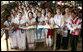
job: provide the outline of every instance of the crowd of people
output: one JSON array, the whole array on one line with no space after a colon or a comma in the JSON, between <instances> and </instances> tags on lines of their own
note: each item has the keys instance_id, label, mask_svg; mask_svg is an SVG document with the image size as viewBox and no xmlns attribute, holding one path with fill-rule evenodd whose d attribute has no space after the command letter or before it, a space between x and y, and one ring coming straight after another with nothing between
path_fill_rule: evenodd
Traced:
<instances>
[{"instance_id":1,"label":"crowd of people","mask_svg":"<svg viewBox=\"0 0 83 52\"><path fill-rule=\"evenodd\" d=\"M17 48L22 49L26 49L26 45L28 45L29 49L35 49L35 45L34 47L35 41L35 35L36 37L36 38L39 42L43 33L46 37L45 38L46 42L46 46L47 48L51 48L53 44L53 38L55 34L53 32L56 32L56 49L60 49L61 46L61 44L63 49L68 49L69 38L70 36L71 43L70 41L71 46L71 50L73 51L77 51L77 44L79 39L78 39L80 35L82 22L82 12L80 9L79 11L76 9L72 7L72 8L65 6L66 7L62 7L58 5L56 6L58 7L53 7L53 9L50 5L50 7L47 7L43 8L39 6L41 5L38 5L38 4L34 6L33 4L24 4L24 2L20 3L21 2L18 2L16 7L11 9L11 14L10 14L6 16L6 21L4 22L4 26L9 28L9 35L11 42L10 41L11 47L12 49L16 49ZM50 27L50 29L39 29L38 27L35 29L30 29L25 31L25 30L18 28L24 26L25 26L29 27L27 26L36 26L38 25L46 25ZM55 30L56 31L53 31L54 29L54 26L57 25L61 28ZM38 39L38 35L40 34L40 38L39 36L40 39ZM27 44L26 41L26 37L27 39ZM45 31L45 35L44 33Z\"/></svg>"}]
</instances>

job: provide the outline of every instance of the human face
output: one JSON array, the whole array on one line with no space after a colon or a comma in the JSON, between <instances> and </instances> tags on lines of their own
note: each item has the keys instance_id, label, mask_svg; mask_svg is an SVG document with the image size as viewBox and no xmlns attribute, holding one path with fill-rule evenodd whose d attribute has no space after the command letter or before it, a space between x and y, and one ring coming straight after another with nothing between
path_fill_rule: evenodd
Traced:
<instances>
[{"instance_id":1,"label":"human face","mask_svg":"<svg viewBox=\"0 0 83 52\"><path fill-rule=\"evenodd\" d=\"M36 9L37 8L33 8L34 13Z\"/></svg>"},{"instance_id":2,"label":"human face","mask_svg":"<svg viewBox=\"0 0 83 52\"><path fill-rule=\"evenodd\" d=\"M24 6L24 10L27 10L26 6L25 8Z\"/></svg>"},{"instance_id":3,"label":"human face","mask_svg":"<svg viewBox=\"0 0 83 52\"><path fill-rule=\"evenodd\" d=\"M48 17L49 19L51 17L51 13L49 11L47 15Z\"/></svg>"},{"instance_id":4,"label":"human face","mask_svg":"<svg viewBox=\"0 0 83 52\"><path fill-rule=\"evenodd\" d=\"M10 17L8 17L8 21L11 21L13 19Z\"/></svg>"},{"instance_id":5,"label":"human face","mask_svg":"<svg viewBox=\"0 0 83 52\"><path fill-rule=\"evenodd\" d=\"M40 11L43 9L39 8L39 12Z\"/></svg>"},{"instance_id":6,"label":"human face","mask_svg":"<svg viewBox=\"0 0 83 52\"><path fill-rule=\"evenodd\" d=\"M65 11L65 13L69 13L69 8L66 8Z\"/></svg>"},{"instance_id":7,"label":"human face","mask_svg":"<svg viewBox=\"0 0 83 52\"><path fill-rule=\"evenodd\" d=\"M21 9L21 6L19 6L19 9Z\"/></svg>"},{"instance_id":8,"label":"human face","mask_svg":"<svg viewBox=\"0 0 83 52\"><path fill-rule=\"evenodd\" d=\"M46 13L45 12L44 8L43 10L42 8L42 14Z\"/></svg>"},{"instance_id":9,"label":"human face","mask_svg":"<svg viewBox=\"0 0 83 52\"><path fill-rule=\"evenodd\" d=\"M37 16L40 17L41 17L41 13L38 13Z\"/></svg>"},{"instance_id":10,"label":"human face","mask_svg":"<svg viewBox=\"0 0 83 52\"><path fill-rule=\"evenodd\" d=\"M32 18L33 16L30 12L29 14L29 18Z\"/></svg>"},{"instance_id":11,"label":"human face","mask_svg":"<svg viewBox=\"0 0 83 52\"><path fill-rule=\"evenodd\" d=\"M60 9L57 9L56 13L57 11L57 15L58 13L60 16L61 12Z\"/></svg>"},{"instance_id":12,"label":"human face","mask_svg":"<svg viewBox=\"0 0 83 52\"><path fill-rule=\"evenodd\" d=\"M20 13L18 15L20 19L22 16L22 14Z\"/></svg>"},{"instance_id":13,"label":"human face","mask_svg":"<svg viewBox=\"0 0 83 52\"><path fill-rule=\"evenodd\" d=\"M13 14L16 15L17 14L16 11L13 11Z\"/></svg>"},{"instance_id":14,"label":"human face","mask_svg":"<svg viewBox=\"0 0 83 52\"><path fill-rule=\"evenodd\" d=\"M27 10L29 10L29 7L27 7Z\"/></svg>"},{"instance_id":15,"label":"human face","mask_svg":"<svg viewBox=\"0 0 83 52\"><path fill-rule=\"evenodd\" d=\"M16 6L15 8L16 12L18 9Z\"/></svg>"},{"instance_id":16,"label":"human face","mask_svg":"<svg viewBox=\"0 0 83 52\"><path fill-rule=\"evenodd\" d=\"M38 12L36 9L35 13L37 14Z\"/></svg>"},{"instance_id":17,"label":"human face","mask_svg":"<svg viewBox=\"0 0 83 52\"><path fill-rule=\"evenodd\" d=\"M75 18L75 14L73 13L71 13L72 18Z\"/></svg>"}]
</instances>

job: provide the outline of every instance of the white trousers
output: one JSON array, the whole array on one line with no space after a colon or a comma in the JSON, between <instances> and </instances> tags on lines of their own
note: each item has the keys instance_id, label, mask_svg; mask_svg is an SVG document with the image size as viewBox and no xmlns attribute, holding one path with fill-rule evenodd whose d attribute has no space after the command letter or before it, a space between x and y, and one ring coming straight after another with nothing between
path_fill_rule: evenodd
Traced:
<instances>
[{"instance_id":1,"label":"white trousers","mask_svg":"<svg viewBox=\"0 0 83 52\"><path fill-rule=\"evenodd\" d=\"M26 49L26 42L25 31L22 33L21 30L17 30L16 32L17 44L19 49Z\"/></svg>"},{"instance_id":2,"label":"white trousers","mask_svg":"<svg viewBox=\"0 0 83 52\"><path fill-rule=\"evenodd\" d=\"M50 38L46 38L46 45L51 47L52 46L52 42L53 42L51 38L51 36L48 37Z\"/></svg>"},{"instance_id":3,"label":"white trousers","mask_svg":"<svg viewBox=\"0 0 83 52\"><path fill-rule=\"evenodd\" d=\"M35 37L35 30L27 30L26 32L27 36L27 40L28 46L30 49L34 49L34 45Z\"/></svg>"},{"instance_id":4,"label":"white trousers","mask_svg":"<svg viewBox=\"0 0 83 52\"><path fill-rule=\"evenodd\" d=\"M9 31L9 35L10 43L11 48L13 48L17 47L17 43L16 36L15 32L12 33L12 31Z\"/></svg>"}]
</instances>

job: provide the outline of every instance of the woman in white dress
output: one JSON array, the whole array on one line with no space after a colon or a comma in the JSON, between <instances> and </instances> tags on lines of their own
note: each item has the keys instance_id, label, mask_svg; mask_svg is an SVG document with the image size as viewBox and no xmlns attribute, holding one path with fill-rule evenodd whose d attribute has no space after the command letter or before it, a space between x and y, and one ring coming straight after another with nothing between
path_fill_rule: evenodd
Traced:
<instances>
[{"instance_id":1,"label":"woman in white dress","mask_svg":"<svg viewBox=\"0 0 83 52\"><path fill-rule=\"evenodd\" d=\"M25 35L25 31L24 30L19 28L21 26L25 26L25 22L26 22L23 18L23 16L21 12L20 11L17 17L14 21L14 24L13 24L15 28L16 35L18 48L23 50L26 49L26 42Z\"/></svg>"},{"instance_id":2,"label":"woman in white dress","mask_svg":"<svg viewBox=\"0 0 83 52\"><path fill-rule=\"evenodd\" d=\"M45 24L51 28L49 29L47 29L46 42L47 47L50 48L51 48L51 47L53 43L53 17L50 15L52 15L51 12L48 11L47 17L45 19Z\"/></svg>"},{"instance_id":3,"label":"woman in white dress","mask_svg":"<svg viewBox=\"0 0 83 52\"><path fill-rule=\"evenodd\" d=\"M38 26L39 25L43 25L44 24L43 19L43 18L40 11L37 13L36 21ZM40 29L37 27L36 31L36 35L37 41L40 41L41 39L42 33L42 29Z\"/></svg>"},{"instance_id":4,"label":"woman in white dress","mask_svg":"<svg viewBox=\"0 0 83 52\"><path fill-rule=\"evenodd\" d=\"M67 49L68 45L69 34L69 30L66 25L69 23L71 16L70 18L69 8L67 6L65 9L64 22L64 26L63 33L62 46L63 49Z\"/></svg>"},{"instance_id":5,"label":"woman in white dress","mask_svg":"<svg viewBox=\"0 0 83 52\"><path fill-rule=\"evenodd\" d=\"M34 48L35 38L35 29L30 29L26 31L27 35L27 41L29 49L34 49L35 47ZM31 12L29 12L29 19L27 19L26 26L35 26L37 24L35 18L33 17L33 13Z\"/></svg>"},{"instance_id":6,"label":"woman in white dress","mask_svg":"<svg viewBox=\"0 0 83 52\"><path fill-rule=\"evenodd\" d=\"M12 18L9 14L6 18L8 19L4 22L5 27L9 28L8 35L9 33L10 45L11 49L16 49L17 47L16 41L16 37L14 33L13 32L13 27L12 23L13 25Z\"/></svg>"}]
</instances>

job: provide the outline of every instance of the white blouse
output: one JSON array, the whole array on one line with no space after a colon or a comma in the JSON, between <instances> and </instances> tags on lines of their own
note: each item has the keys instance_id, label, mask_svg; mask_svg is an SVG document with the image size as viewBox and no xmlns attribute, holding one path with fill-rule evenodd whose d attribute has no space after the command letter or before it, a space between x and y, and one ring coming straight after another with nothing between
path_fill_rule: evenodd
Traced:
<instances>
[{"instance_id":1,"label":"white blouse","mask_svg":"<svg viewBox=\"0 0 83 52\"><path fill-rule=\"evenodd\" d=\"M55 24L56 24L62 27L63 25L64 27L64 19L63 15L57 16L57 13L54 17L54 20Z\"/></svg>"}]
</instances>

